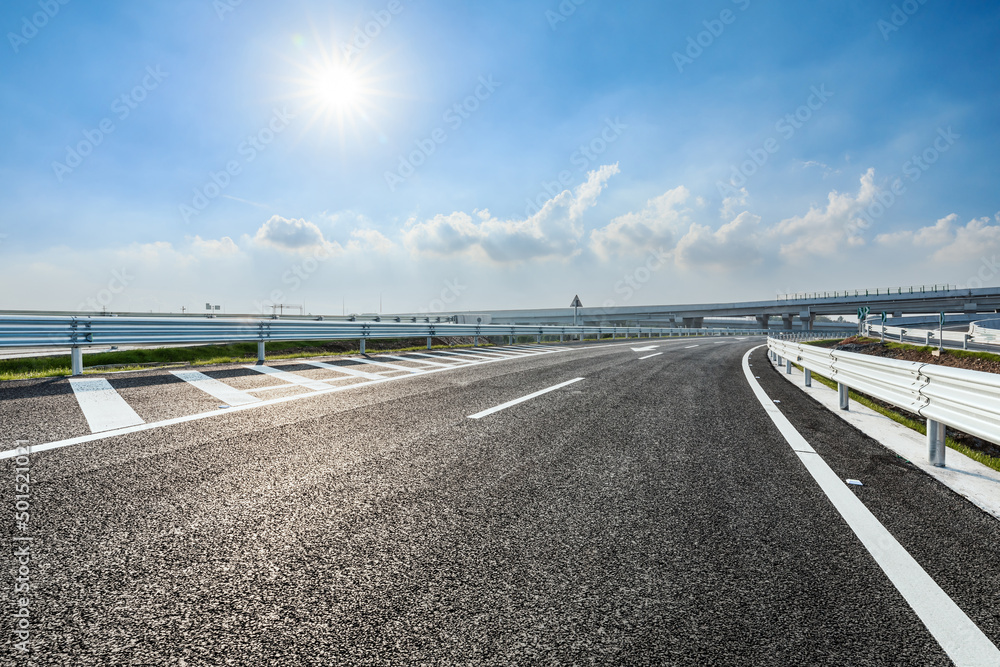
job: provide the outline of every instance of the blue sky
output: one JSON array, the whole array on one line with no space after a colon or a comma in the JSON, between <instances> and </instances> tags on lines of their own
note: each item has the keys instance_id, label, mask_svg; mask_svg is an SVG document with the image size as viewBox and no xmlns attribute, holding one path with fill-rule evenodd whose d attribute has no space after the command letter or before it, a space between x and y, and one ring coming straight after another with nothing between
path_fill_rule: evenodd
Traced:
<instances>
[{"instance_id":1,"label":"blue sky","mask_svg":"<svg viewBox=\"0 0 1000 667\"><path fill-rule=\"evenodd\" d=\"M416 0L264 3L238 0L107 3L14 0L0 8L5 44L0 50L0 102L5 122L0 147L0 271L6 308L195 311L212 301L232 312L256 312L275 302L303 305L313 313L368 312L386 312L565 306L577 292L587 306L764 299L778 292L933 283L987 286L1000 284L998 85L999 4L977 3L957 8L938 2L602 2L598 0L475 2Z\"/></svg>"}]
</instances>

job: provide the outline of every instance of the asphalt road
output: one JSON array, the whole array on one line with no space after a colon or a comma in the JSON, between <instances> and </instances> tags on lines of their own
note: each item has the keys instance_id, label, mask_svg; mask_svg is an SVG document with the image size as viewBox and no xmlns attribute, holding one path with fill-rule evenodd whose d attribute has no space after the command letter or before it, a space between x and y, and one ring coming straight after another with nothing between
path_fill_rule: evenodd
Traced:
<instances>
[{"instance_id":1,"label":"asphalt road","mask_svg":"<svg viewBox=\"0 0 1000 667\"><path fill-rule=\"evenodd\" d=\"M364 365L390 381L333 380L351 387L321 394L236 365L203 372L265 401L245 409L219 409L220 401L165 371L108 376L114 389L146 423L141 429L30 454L30 519L24 531L14 523L15 459L2 460L0 495L8 508L0 532L7 536L0 593L3 665L415 664L946 665L951 661L831 504L766 414L743 375L741 358L760 341L645 341L581 346L481 363L423 358L442 367L371 356L412 370ZM993 643L1000 642L1000 524L832 415L780 377L757 350L750 359L764 389L839 476L863 480L853 491ZM89 435L88 421L67 379L2 383L0 409L8 451L19 438L33 446ZM31 537L30 592L15 595L15 537ZM19 595L29 598L30 653L21 655L14 646ZM269 364L319 383L338 372L288 361ZM477 420L469 416L578 377L584 379ZM157 425L207 411L214 416Z\"/></svg>"}]
</instances>

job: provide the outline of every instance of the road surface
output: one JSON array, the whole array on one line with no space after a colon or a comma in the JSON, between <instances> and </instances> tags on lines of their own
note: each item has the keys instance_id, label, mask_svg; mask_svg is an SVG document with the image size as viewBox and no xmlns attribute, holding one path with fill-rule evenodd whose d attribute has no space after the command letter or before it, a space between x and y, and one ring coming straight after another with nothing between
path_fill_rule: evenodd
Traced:
<instances>
[{"instance_id":1,"label":"road surface","mask_svg":"<svg viewBox=\"0 0 1000 667\"><path fill-rule=\"evenodd\" d=\"M73 665L142 664L600 664L947 665L960 637L935 637L866 548L771 420L744 374L743 357L760 341L723 338L510 348L330 361L330 367L275 360L267 373L244 365L199 369L203 376L156 371L110 375L108 384L73 385L66 378L0 383L0 413L9 449L30 444L29 520L19 527L13 519L17 458L5 459L0 488L7 504L2 595L6 664ZM771 368L759 347L748 359L762 389L838 476L864 482L848 488L991 643L1000 642L1000 524L813 402ZM27 655L16 649L17 537L30 537Z\"/></svg>"}]
</instances>

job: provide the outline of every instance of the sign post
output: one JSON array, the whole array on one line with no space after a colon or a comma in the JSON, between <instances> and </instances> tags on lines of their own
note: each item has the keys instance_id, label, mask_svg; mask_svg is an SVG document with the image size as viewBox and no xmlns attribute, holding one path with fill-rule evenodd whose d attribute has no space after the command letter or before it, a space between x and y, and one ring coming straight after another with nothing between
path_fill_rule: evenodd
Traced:
<instances>
[{"instance_id":1,"label":"sign post","mask_svg":"<svg viewBox=\"0 0 1000 667\"><path fill-rule=\"evenodd\" d=\"M884 342L885 338L885 331L887 319L887 312L882 310L881 315L881 342Z\"/></svg>"},{"instance_id":2,"label":"sign post","mask_svg":"<svg viewBox=\"0 0 1000 667\"><path fill-rule=\"evenodd\" d=\"M863 307L859 307L857 312L858 318L858 332L861 336L864 330L865 319L870 311L870 307L865 306Z\"/></svg>"},{"instance_id":3,"label":"sign post","mask_svg":"<svg viewBox=\"0 0 1000 667\"><path fill-rule=\"evenodd\" d=\"M583 306L583 305L578 295L576 295L572 301L571 305L574 309L574 326L578 326L578 309Z\"/></svg>"},{"instance_id":4,"label":"sign post","mask_svg":"<svg viewBox=\"0 0 1000 667\"><path fill-rule=\"evenodd\" d=\"M938 351L939 355L943 352L943 328L945 321L946 317L945 312L941 312L939 319L939 347Z\"/></svg>"}]
</instances>

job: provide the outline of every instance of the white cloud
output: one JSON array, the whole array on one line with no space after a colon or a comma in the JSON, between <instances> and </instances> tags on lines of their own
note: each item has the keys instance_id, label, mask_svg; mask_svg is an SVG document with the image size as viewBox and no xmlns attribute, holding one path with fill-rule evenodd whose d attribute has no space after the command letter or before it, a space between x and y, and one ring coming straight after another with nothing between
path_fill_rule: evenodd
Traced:
<instances>
[{"instance_id":1,"label":"white cloud","mask_svg":"<svg viewBox=\"0 0 1000 667\"><path fill-rule=\"evenodd\" d=\"M870 168L861 178L857 194L842 193L831 191L825 208L811 207L805 215L791 217L776 224L769 232L779 242L781 255L795 259L803 259L810 255L831 256L838 254L845 246L864 245L864 240L851 231L859 228L857 214L872 202L878 190L874 183L874 169Z\"/></svg>"},{"instance_id":2,"label":"white cloud","mask_svg":"<svg viewBox=\"0 0 1000 667\"><path fill-rule=\"evenodd\" d=\"M744 211L730 222L713 232L710 227L693 223L688 232L680 239L675 250L676 263L680 266L688 268L698 268L702 267L718 270L725 270L738 268L761 261L762 255L759 246L760 237L759 232L760 217Z\"/></svg>"},{"instance_id":3,"label":"white cloud","mask_svg":"<svg viewBox=\"0 0 1000 667\"><path fill-rule=\"evenodd\" d=\"M945 263L964 263L973 262L978 258L1000 253L1000 212L992 220L988 217L973 219L963 226L955 224L958 218L955 213L940 219L932 226L924 227L914 231L904 231L879 235L875 241L887 246L906 246L931 249L930 261Z\"/></svg>"},{"instance_id":4,"label":"white cloud","mask_svg":"<svg viewBox=\"0 0 1000 667\"><path fill-rule=\"evenodd\" d=\"M215 256L220 257L231 256L239 254L240 250L236 243L230 237L225 236L218 240L210 239L203 239L198 236L188 239L192 247L198 254L206 256Z\"/></svg>"},{"instance_id":5,"label":"white cloud","mask_svg":"<svg viewBox=\"0 0 1000 667\"><path fill-rule=\"evenodd\" d=\"M878 235L875 239L876 243L892 246L902 244L910 244L918 246L931 247L944 245L954 238L953 224L958 218L957 214L951 214L938 220L934 226L922 228L916 231L908 230Z\"/></svg>"},{"instance_id":6,"label":"white cloud","mask_svg":"<svg viewBox=\"0 0 1000 667\"><path fill-rule=\"evenodd\" d=\"M445 215L440 214L423 222L409 221L403 233L403 243L414 256L426 255L439 257L460 256L478 260L487 259L497 263L508 263L551 258L564 259L578 254L583 233L582 216L587 209L593 206L612 175L619 173L618 164L606 165L588 173L588 179L573 191L565 190L546 202L538 212L525 219L503 220L495 217L487 210L473 210L474 217L464 212L455 212Z\"/></svg>"},{"instance_id":7,"label":"white cloud","mask_svg":"<svg viewBox=\"0 0 1000 667\"><path fill-rule=\"evenodd\" d=\"M740 188L738 193L725 198L719 214L725 219L732 219L736 214L737 209L746 205L749 196L746 188Z\"/></svg>"},{"instance_id":8,"label":"white cloud","mask_svg":"<svg viewBox=\"0 0 1000 667\"><path fill-rule=\"evenodd\" d=\"M599 257L606 260L614 256L641 254L652 248L669 248L673 246L675 234L689 225L689 210L682 208L690 196L689 190L682 185L646 202L645 208L638 212L628 213L612 220L607 226L594 230L591 234L591 248Z\"/></svg>"},{"instance_id":9,"label":"white cloud","mask_svg":"<svg viewBox=\"0 0 1000 667\"><path fill-rule=\"evenodd\" d=\"M385 254L390 252L396 248L396 244L380 232L373 229L356 229L351 231L351 235L352 239L346 244L346 250L353 252L357 252L372 251L378 254Z\"/></svg>"},{"instance_id":10,"label":"white cloud","mask_svg":"<svg viewBox=\"0 0 1000 667\"><path fill-rule=\"evenodd\" d=\"M275 215L265 222L257 231L253 239L258 245L270 247L285 251L302 252L321 250L325 251L340 250L339 244L328 242L324 237L322 232L314 223L301 219L288 219Z\"/></svg>"}]
</instances>

